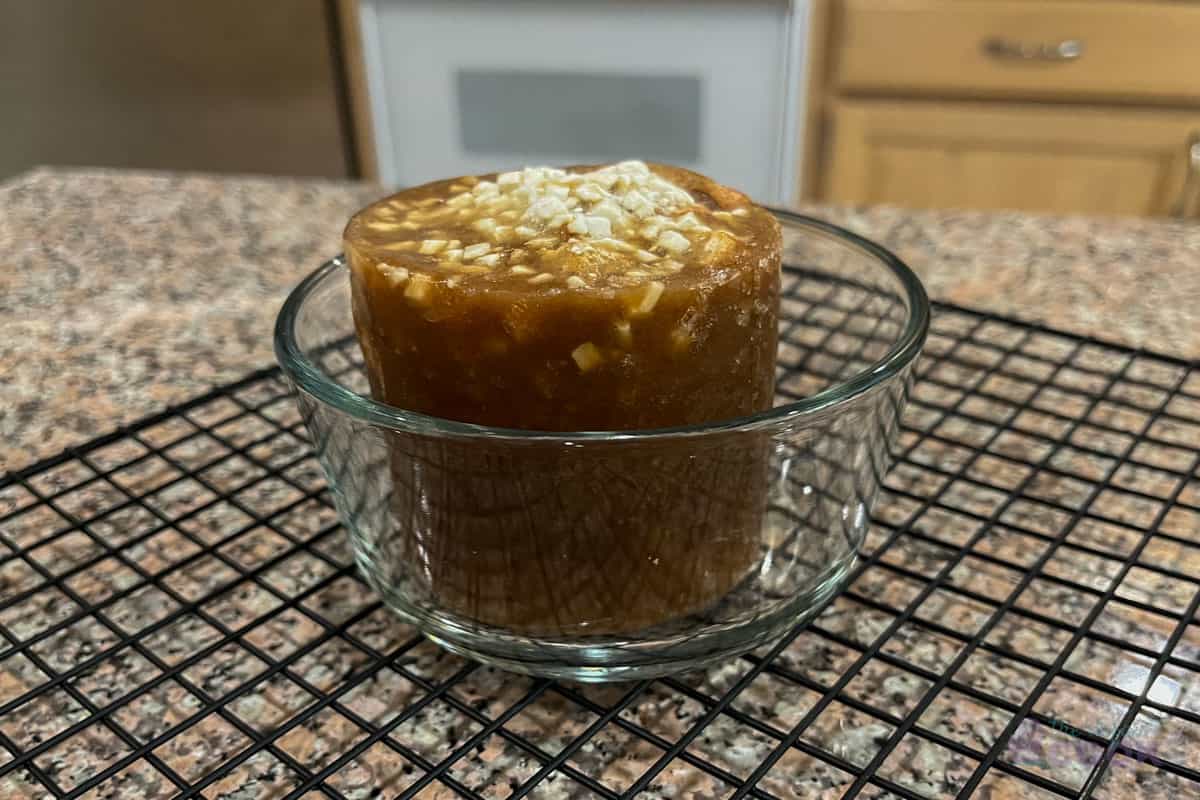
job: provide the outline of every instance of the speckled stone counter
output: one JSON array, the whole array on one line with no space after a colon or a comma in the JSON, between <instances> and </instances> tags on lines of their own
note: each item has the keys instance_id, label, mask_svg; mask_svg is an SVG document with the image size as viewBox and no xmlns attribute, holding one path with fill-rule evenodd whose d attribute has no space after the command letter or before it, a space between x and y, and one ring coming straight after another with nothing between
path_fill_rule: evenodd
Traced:
<instances>
[{"instance_id":1,"label":"speckled stone counter","mask_svg":"<svg viewBox=\"0 0 1200 800\"><path fill-rule=\"evenodd\" d=\"M0 470L18 467L272 362L271 323L287 291L323 260L339 251L340 231L349 214L380 192L369 187L329 182L39 170L0 185L0 361L5 373L0 389Z\"/></svg>"},{"instance_id":2,"label":"speckled stone counter","mask_svg":"<svg viewBox=\"0 0 1200 800\"><path fill-rule=\"evenodd\" d=\"M338 183L117 172L38 170L0 185L0 361L6 374L0 384L0 470L17 468L273 361L270 332L273 318L289 288L338 248L341 228L350 213L381 192L373 187ZM932 296L1168 353L1200 358L1200 224L1124 219L1053 218L1032 215L813 208L807 211L869 236L893 249L921 275Z\"/></svg>"},{"instance_id":3,"label":"speckled stone counter","mask_svg":"<svg viewBox=\"0 0 1200 800\"><path fill-rule=\"evenodd\" d=\"M548 684L474 665L442 651L388 614L358 579L312 456L295 435L298 411L273 377L87 452L0 492L0 496L0 798L47 798L46 782L89 798L166 798L220 770L195 796L218 800L296 796L323 797L394 797L421 780L419 797L507 796L561 752L562 762L527 797L617 797L634 783L739 680L749 680L730 705L648 783L647 798L727 797L807 715L814 720L756 784L763 797L837 799L890 738L903 734L876 772L905 797L952 798L1017 712L1025 719L974 797L995 800L1063 797L1083 786L1160 655L1169 657L1124 740L1150 759L1116 756L1093 796L1102 800L1174 800L1200 792L1180 771L1200 772L1200 473L1200 373L1173 362L1128 355L950 312L937 319L896 468L864 551L872 560L848 589L759 673L755 657L643 687ZM378 190L333 183L40 170L0 186L0 453L4 468L17 468L271 362L270 325L287 289L336 249L342 220ZM810 209L891 246L921 273L934 297L1189 358L1200 357L1200 226L1147 221L1053 218L1022 215ZM954 400L955 387L985 383L989 394ZM1072 367L1048 372L1046 363L1070 349ZM21 768L4 771L14 751L36 752ZM868 783L859 798L902 796ZM990 347L1011 348L1002 376ZM966 361L941 359L965 338ZM991 423L1020 407L1008 431ZM972 638L987 623L987 648ZM1091 634L1071 640L1086 617ZM855 662L853 679L834 686ZM966 459L984 441L988 454Z\"/></svg>"}]
</instances>

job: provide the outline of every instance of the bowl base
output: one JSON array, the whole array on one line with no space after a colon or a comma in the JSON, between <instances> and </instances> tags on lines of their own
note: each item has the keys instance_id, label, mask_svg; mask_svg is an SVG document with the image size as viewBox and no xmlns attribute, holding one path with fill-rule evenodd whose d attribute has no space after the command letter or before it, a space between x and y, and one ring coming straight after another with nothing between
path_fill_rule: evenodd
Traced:
<instances>
[{"instance_id":1,"label":"bowl base","mask_svg":"<svg viewBox=\"0 0 1200 800\"><path fill-rule=\"evenodd\" d=\"M698 670L713 666L775 641L797 625L806 622L839 589L856 560L853 555L833 567L809 591L793 597L770 612L747 621L687 635L624 640L607 636L593 641L573 641L536 639L467 626L459 620L414 608L401 594L375 584L386 605L446 651L511 672L540 677L591 683L614 682L645 679Z\"/></svg>"}]
</instances>

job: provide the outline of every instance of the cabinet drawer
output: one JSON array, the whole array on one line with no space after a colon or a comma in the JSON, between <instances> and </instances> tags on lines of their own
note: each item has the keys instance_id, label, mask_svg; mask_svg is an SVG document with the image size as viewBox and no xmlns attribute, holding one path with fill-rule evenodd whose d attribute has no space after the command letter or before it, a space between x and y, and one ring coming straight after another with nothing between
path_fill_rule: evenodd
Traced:
<instances>
[{"instance_id":1,"label":"cabinet drawer","mask_svg":"<svg viewBox=\"0 0 1200 800\"><path fill-rule=\"evenodd\" d=\"M840 33L835 75L840 89L850 92L936 94L975 97L1075 98L1200 100L1200 5L1189 3L1002 0L845 0L841 8Z\"/></svg>"}]
</instances>

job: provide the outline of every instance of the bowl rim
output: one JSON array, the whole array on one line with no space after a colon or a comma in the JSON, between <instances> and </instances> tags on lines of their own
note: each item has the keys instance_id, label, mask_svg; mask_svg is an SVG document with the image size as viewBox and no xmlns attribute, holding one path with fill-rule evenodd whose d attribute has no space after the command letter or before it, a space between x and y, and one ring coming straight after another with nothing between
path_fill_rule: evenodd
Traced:
<instances>
[{"instance_id":1,"label":"bowl rim","mask_svg":"<svg viewBox=\"0 0 1200 800\"><path fill-rule=\"evenodd\" d=\"M908 302L908 316L900 336L880 359L844 381L830 385L814 395L750 415L696 425L634 430L546 431L503 428L456 421L398 408L359 394L326 376L299 347L294 330L302 305L317 286L333 272L346 266L342 255L330 259L304 278L289 294L277 316L274 331L274 350L281 370L297 389L321 402L366 423L401 432L456 437L563 442L642 440L699 436L794 424L849 402L883 384L914 361L922 349L930 325L930 305L925 289L916 274L891 251L842 227L808 215L768 206L769 210L782 221L822 233L873 256L899 280Z\"/></svg>"}]
</instances>

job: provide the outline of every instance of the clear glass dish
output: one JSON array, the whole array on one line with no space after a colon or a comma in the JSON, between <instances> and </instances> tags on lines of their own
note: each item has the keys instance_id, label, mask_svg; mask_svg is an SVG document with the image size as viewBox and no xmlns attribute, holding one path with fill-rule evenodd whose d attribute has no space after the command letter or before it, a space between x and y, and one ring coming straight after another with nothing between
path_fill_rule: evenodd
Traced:
<instances>
[{"instance_id":1,"label":"clear glass dish","mask_svg":"<svg viewBox=\"0 0 1200 800\"><path fill-rule=\"evenodd\" d=\"M448 650L514 671L579 680L619 680L695 669L766 644L807 618L840 587L863 540L929 322L929 304L918 278L891 253L847 231L814 219L777 210L784 232L784 268L775 407L760 414L694 427L624 432L536 432L476 426L409 412L371 400L354 332L347 268L339 257L321 266L290 294L277 319L274 348L293 389L362 573L388 605ZM673 517L697 520L695 526L662 531L655 521ZM688 609L667 619L655 618L655 609Z\"/></svg>"}]
</instances>

